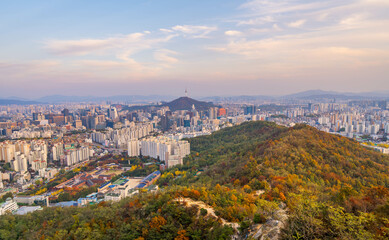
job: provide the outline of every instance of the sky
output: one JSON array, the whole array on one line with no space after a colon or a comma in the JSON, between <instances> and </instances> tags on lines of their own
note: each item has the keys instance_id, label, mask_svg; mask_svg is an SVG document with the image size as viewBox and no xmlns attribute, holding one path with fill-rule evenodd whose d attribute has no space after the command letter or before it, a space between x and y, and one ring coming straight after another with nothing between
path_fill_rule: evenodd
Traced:
<instances>
[{"instance_id":1,"label":"sky","mask_svg":"<svg viewBox=\"0 0 389 240\"><path fill-rule=\"evenodd\" d=\"M0 1L0 98L15 96L28 99L51 95L107 96L118 95L183 95L186 88L192 96L261 95L282 95L313 89L332 90L346 92L389 91L389 0L383 0L279 0L248 0L244 1L230 0L128 0L124 1L88 0L49 0Z\"/></svg>"}]
</instances>

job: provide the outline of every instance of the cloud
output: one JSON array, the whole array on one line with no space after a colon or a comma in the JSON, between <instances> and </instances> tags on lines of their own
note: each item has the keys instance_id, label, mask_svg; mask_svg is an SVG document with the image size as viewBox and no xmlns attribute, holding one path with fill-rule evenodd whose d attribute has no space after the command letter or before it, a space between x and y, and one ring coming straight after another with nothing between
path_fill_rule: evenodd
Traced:
<instances>
[{"instance_id":1,"label":"cloud","mask_svg":"<svg viewBox=\"0 0 389 240\"><path fill-rule=\"evenodd\" d=\"M135 33L102 39L90 39L68 40L49 40L45 42L44 48L48 50L51 53L56 55L65 56L69 55L78 56L93 54L98 55L115 52L119 58L124 60L133 53L152 48L154 46L160 43L168 42L171 39L177 35L172 34L162 37L150 37L150 32L146 31L143 33Z\"/></svg>"},{"instance_id":2,"label":"cloud","mask_svg":"<svg viewBox=\"0 0 389 240\"><path fill-rule=\"evenodd\" d=\"M266 17L250 18L252 19L243 20L239 20L237 24L238 26L243 25L260 25L271 22L275 22L274 17L270 16L264 16Z\"/></svg>"},{"instance_id":3,"label":"cloud","mask_svg":"<svg viewBox=\"0 0 389 240\"><path fill-rule=\"evenodd\" d=\"M341 25L356 26L360 26L359 24L363 23L363 22L366 18L364 14L352 14L354 15L347 16L347 17L342 19L340 22Z\"/></svg>"},{"instance_id":4,"label":"cloud","mask_svg":"<svg viewBox=\"0 0 389 240\"><path fill-rule=\"evenodd\" d=\"M146 31L137 33L133 33L125 35L119 35L113 37L98 39L61 40L55 39L44 41L44 47L49 53L60 56L73 56L96 55L102 55L114 52L119 59L126 61L133 54L147 49L151 49L161 43L165 43L169 41L173 38L182 35L191 38L207 38L209 33L217 30L217 27L186 25L177 25L169 29L160 28L160 32L166 36L158 36L158 34L153 35L151 31Z\"/></svg>"},{"instance_id":5,"label":"cloud","mask_svg":"<svg viewBox=\"0 0 389 240\"><path fill-rule=\"evenodd\" d=\"M288 25L289 27L298 28L302 26L307 21L303 19L300 20L298 20L294 22L289 23Z\"/></svg>"},{"instance_id":6,"label":"cloud","mask_svg":"<svg viewBox=\"0 0 389 240\"><path fill-rule=\"evenodd\" d=\"M0 75L5 75L9 76L13 75L15 76L24 75L27 73L32 75L33 74L41 73L46 72L52 70L50 69L60 68L61 64L61 62L56 60L34 60L36 61L24 62L26 63L10 62L0 62Z\"/></svg>"},{"instance_id":7,"label":"cloud","mask_svg":"<svg viewBox=\"0 0 389 240\"><path fill-rule=\"evenodd\" d=\"M360 3L364 5L374 6L383 7L389 7L389 1L385 0L361 0Z\"/></svg>"},{"instance_id":8,"label":"cloud","mask_svg":"<svg viewBox=\"0 0 389 240\"><path fill-rule=\"evenodd\" d=\"M170 33L174 32L174 31L170 29L160 28L159 30L162 32Z\"/></svg>"},{"instance_id":9,"label":"cloud","mask_svg":"<svg viewBox=\"0 0 389 240\"><path fill-rule=\"evenodd\" d=\"M91 69L99 74L103 72L109 77L109 71L115 71L114 75L118 74L135 76L141 78L142 73L146 77L160 70L164 67L168 67L166 60L171 64L175 62L173 57L169 56L173 52L162 51L156 55L155 61L165 61L163 65L156 62L149 62L136 60L134 55L138 53L144 53L148 51L154 51L161 48L164 44L168 43L171 39L178 36L175 32L163 32L163 34L154 34L148 30L141 33L133 33L125 35L120 35L113 37L98 39L59 40L50 40L45 42L44 48L52 54L63 58L67 57L71 63L68 66L69 71L76 72L84 68L84 70ZM82 61L76 58L82 56ZM104 60L98 60L102 58Z\"/></svg>"},{"instance_id":10,"label":"cloud","mask_svg":"<svg viewBox=\"0 0 389 240\"><path fill-rule=\"evenodd\" d=\"M245 5L244 9L253 14L251 20L243 17L241 21L237 21L238 30L245 30L245 35L240 38L226 39L225 44L214 44L207 49L218 53L226 59L234 58L236 64L244 62L244 66L240 65L241 74L252 75L253 79L257 78L278 79L319 79L344 77L344 81L351 83L353 78L360 80L364 77L382 79L382 73L387 72L385 65L389 64L389 46L384 42L389 42L389 17L384 14L384 7L378 7L384 2L378 1L349 1L339 4L332 1L325 1L321 4L328 6L321 9L310 5L310 11L305 4L289 8L291 1L274 2L266 1L250 1L250 5ZM277 3L284 9L282 14L272 14L278 9L272 9ZM272 22L259 21L261 14L265 16L271 16ZM304 26L297 34L295 28L300 28ZM288 11L291 9L299 9L299 11ZM278 26L289 26L282 29ZM246 20L247 25L241 24Z\"/></svg>"},{"instance_id":11,"label":"cloud","mask_svg":"<svg viewBox=\"0 0 389 240\"><path fill-rule=\"evenodd\" d=\"M389 40L389 33L380 33L379 28L367 35L363 35L358 38L354 37L359 33L347 32L334 32L330 29L327 30L326 34L308 33L284 35L256 40L248 40L244 39L229 41L228 44L216 47L212 47L211 49L216 51L239 55L266 60L266 58L272 59L271 54L284 60L283 56L290 54L290 58L291 62L295 56L294 54L311 52L317 49L348 49L348 53L354 48L358 53L360 49L366 49L363 51L368 51L376 53L381 49L386 54L389 47L383 47L383 43ZM346 51L335 51L339 54L346 53ZM383 27L386 23L382 23Z\"/></svg>"},{"instance_id":12,"label":"cloud","mask_svg":"<svg viewBox=\"0 0 389 240\"><path fill-rule=\"evenodd\" d=\"M217 27L212 26L192 25L177 25L171 28L171 29L177 32L183 33L185 36L193 38L208 38L208 35L212 32L217 30Z\"/></svg>"},{"instance_id":13,"label":"cloud","mask_svg":"<svg viewBox=\"0 0 389 240\"><path fill-rule=\"evenodd\" d=\"M351 15L367 15L366 12L372 12L371 15L376 17L381 16L386 19L385 12L381 9L386 6L385 0L348 0L340 1L330 0L312 1L308 2L304 0L284 0L280 1L260 0L253 0L245 3L240 6L240 9L245 11L244 15L242 14L237 22L237 26L254 25L260 26L264 25L268 27L271 24L276 24L279 26L288 26L292 28L298 28L304 26L309 28L306 29L315 29L334 24L338 24L341 20Z\"/></svg>"},{"instance_id":14,"label":"cloud","mask_svg":"<svg viewBox=\"0 0 389 240\"><path fill-rule=\"evenodd\" d=\"M109 49L116 48L122 48L129 45L138 43L142 40L145 35L144 33L134 33L128 35L108 38L104 39L90 39L68 40L50 40L45 42L45 48L50 52L57 55L84 55Z\"/></svg>"},{"instance_id":15,"label":"cloud","mask_svg":"<svg viewBox=\"0 0 389 240\"><path fill-rule=\"evenodd\" d=\"M229 31L225 31L225 35L230 36L242 36L242 32L234 30L227 30Z\"/></svg>"},{"instance_id":16,"label":"cloud","mask_svg":"<svg viewBox=\"0 0 389 240\"><path fill-rule=\"evenodd\" d=\"M240 6L241 9L249 9L252 13L263 14L282 14L290 12L305 11L317 9L320 9L327 5L327 1L319 1L310 3L306 3L302 1L288 1L286 0L282 1L260 0L253 0L245 3Z\"/></svg>"},{"instance_id":17,"label":"cloud","mask_svg":"<svg viewBox=\"0 0 389 240\"><path fill-rule=\"evenodd\" d=\"M157 32L146 31L103 38L92 38L69 40L52 39L44 42L44 49L56 57L59 57L68 63L62 70L68 74L81 75L88 78L98 77L99 78L110 77L118 79L128 78L135 79L146 79L163 75L166 71L179 62L176 56L180 55L175 51L164 48L172 39L181 36L185 38L208 38L208 34L217 30L217 28L208 26L198 25L177 25L170 28L160 28ZM87 71L87 75L83 74Z\"/></svg>"},{"instance_id":18,"label":"cloud","mask_svg":"<svg viewBox=\"0 0 389 240\"><path fill-rule=\"evenodd\" d=\"M277 31L281 31L283 29L279 27L278 24L273 24L272 28Z\"/></svg>"},{"instance_id":19,"label":"cloud","mask_svg":"<svg viewBox=\"0 0 389 240\"><path fill-rule=\"evenodd\" d=\"M0 79L27 79L31 82L46 79L65 83L82 81L86 87L95 81L101 83L113 81L130 85L135 82L140 84L147 81L156 83L162 79L177 79L186 81L203 82L204 86L222 82L230 86L233 91L251 81L251 86L258 86L259 78L270 84L277 82L281 85L332 84L336 86L347 82L346 86L354 86L354 79L359 79L357 84L367 84L360 79L382 79L374 81L369 85L387 84L389 57L389 31L388 0L316 0L312 1L302 0L255 0L244 3L230 16L223 15L222 21L216 16L206 24L192 25L178 23L169 27L156 25L155 30L93 38L67 39L51 39L44 42L44 48L49 54L46 61L17 63L5 61L0 62ZM223 85L222 89L228 88Z\"/></svg>"},{"instance_id":20,"label":"cloud","mask_svg":"<svg viewBox=\"0 0 389 240\"><path fill-rule=\"evenodd\" d=\"M172 55L177 55L178 53L174 51L166 49L160 49L154 52L154 58L158 61L166 64L170 64L177 63L178 61L178 59L171 56Z\"/></svg>"}]
</instances>

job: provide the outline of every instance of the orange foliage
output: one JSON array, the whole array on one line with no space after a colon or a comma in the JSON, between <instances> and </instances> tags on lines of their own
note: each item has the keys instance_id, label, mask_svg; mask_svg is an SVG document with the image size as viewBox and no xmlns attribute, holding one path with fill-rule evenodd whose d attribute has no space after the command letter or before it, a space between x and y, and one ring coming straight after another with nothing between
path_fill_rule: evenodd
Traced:
<instances>
[{"instance_id":1,"label":"orange foliage","mask_svg":"<svg viewBox=\"0 0 389 240\"><path fill-rule=\"evenodd\" d=\"M167 222L165 218L161 216L156 216L153 218L152 219L149 224L150 228L156 228L154 229L160 230L160 227L165 225Z\"/></svg>"},{"instance_id":2,"label":"orange foliage","mask_svg":"<svg viewBox=\"0 0 389 240\"><path fill-rule=\"evenodd\" d=\"M176 236L174 240L189 240L189 237L186 236L186 232L185 230L181 230L176 234L178 234L177 238Z\"/></svg>"},{"instance_id":3,"label":"orange foliage","mask_svg":"<svg viewBox=\"0 0 389 240\"><path fill-rule=\"evenodd\" d=\"M280 198L282 201L286 201L286 197L285 196L281 191L279 195L280 197Z\"/></svg>"},{"instance_id":4,"label":"orange foliage","mask_svg":"<svg viewBox=\"0 0 389 240\"><path fill-rule=\"evenodd\" d=\"M191 192L191 197L198 199L201 195L199 191L194 189L192 189Z\"/></svg>"}]
</instances>

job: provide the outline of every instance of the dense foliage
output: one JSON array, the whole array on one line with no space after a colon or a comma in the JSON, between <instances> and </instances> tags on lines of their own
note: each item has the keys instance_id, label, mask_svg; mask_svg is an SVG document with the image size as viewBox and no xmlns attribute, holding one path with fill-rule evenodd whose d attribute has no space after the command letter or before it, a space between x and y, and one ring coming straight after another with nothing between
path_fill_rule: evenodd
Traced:
<instances>
[{"instance_id":1,"label":"dense foliage","mask_svg":"<svg viewBox=\"0 0 389 240\"><path fill-rule=\"evenodd\" d=\"M260 198L266 201L266 205L272 202L286 202L290 211L289 225L284 232L285 239L321 239L352 239L387 238L389 233L389 201L389 157L362 146L353 140L339 136L324 133L305 125L298 125L292 128L283 128L271 123L261 122L250 122L229 129L225 129L210 136L190 139L193 152L181 169L186 171L184 176L178 177L174 169L164 174L160 181L161 186L182 185L199 188L206 187L211 195L217 185L238 192L246 197L252 197L252 192L259 190L265 191ZM257 202L250 212L241 209L250 209L252 202L231 201L215 203L215 207L220 209L219 215L231 220L239 221L252 217L255 212L266 214ZM204 201L213 205L213 201L202 197ZM199 170L205 170L199 175L195 173ZM356 221L356 225L350 225L352 221ZM219 199L226 198L219 194ZM315 235L310 234L316 229Z\"/></svg>"},{"instance_id":2,"label":"dense foliage","mask_svg":"<svg viewBox=\"0 0 389 240\"><path fill-rule=\"evenodd\" d=\"M16 216L8 215L0 217L0 239L138 239L190 239L226 239L231 235L233 231L230 227L221 225L216 219L211 217L205 218L200 218L197 216L201 210L193 206L194 207L186 207L174 201L169 193L160 193L156 194L141 194L133 198L113 204L103 202L97 205L80 208L73 207L69 208L49 208L29 214L25 216Z\"/></svg>"}]
</instances>

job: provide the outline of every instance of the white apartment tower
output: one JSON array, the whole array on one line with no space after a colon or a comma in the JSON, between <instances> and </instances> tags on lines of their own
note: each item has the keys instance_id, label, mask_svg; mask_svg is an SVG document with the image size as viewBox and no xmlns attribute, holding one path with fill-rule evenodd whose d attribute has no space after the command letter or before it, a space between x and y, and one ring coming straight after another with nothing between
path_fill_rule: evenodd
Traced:
<instances>
[{"instance_id":1,"label":"white apartment tower","mask_svg":"<svg viewBox=\"0 0 389 240\"><path fill-rule=\"evenodd\" d=\"M165 161L166 166L169 167L180 164L183 164L183 158L190 153L190 146L189 142L185 141L179 141L165 137L159 136L161 137L151 137L147 139L142 140L140 144L140 150L141 154L145 156L149 156L155 158L159 158L160 161Z\"/></svg>"},{"instance_id":2,"label":"white apartment tower","mask_svg":"<svg viewBox=\"0 0 389 240\"><path fill-rule=\"evenodd\" d=\"M132 157L139 156L140 154L140 142L137 140L133 139L128 142L128 156Z\"/></svg>"}]
</instances>

